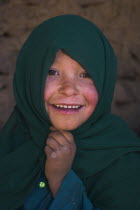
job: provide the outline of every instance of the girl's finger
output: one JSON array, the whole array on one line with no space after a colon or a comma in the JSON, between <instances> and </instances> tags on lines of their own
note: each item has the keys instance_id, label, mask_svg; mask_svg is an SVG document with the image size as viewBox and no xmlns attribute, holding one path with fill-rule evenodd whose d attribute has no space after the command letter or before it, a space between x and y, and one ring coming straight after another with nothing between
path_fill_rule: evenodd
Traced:
<instances>
[{"instance_id":1,"label":"girl's finger","mask_svg":"<svg viewBox=\"0 0 140 210\"><path fill-rule=\"evenodd\" d=\"M45 152L48 158L49 157L55 158L56 157L56 153L52 148L47 145L46 147L45 145Z\"/></svg>"},{"instance_id":2,"label":"girl's finger","mask_svg":"<svg viewBox=\"0 0 140 210\"><path fill-rule=\"evenodd\" d=\"M56 139L51 136L49 136L46 143L47 145L47 146L51 147L54 151L59 150L62 145L58 143L60 142L56 141Z\"/></svg>"},{"instance_id":3,"label":"girl's finger","mask_svg":"<svg viewBox=\"0 0 140 210\"><path fill-rule=\"evenodd\" d=\"M57 129L53 126L51 126L50 129L52 131L56 131Z\"/></svg>"},{"instance_id":4,"label":"girl's finger","mask_svg":"<svg viewBox=\"0 0 140 210\"><path fill-rule=\"evenodd\" d=\"M68 145L70 144L68 140L63 134L61 131L57 130L56 131L52 131L49 135L49 137L51 137L55 139L61 146Z\"/></svg>"},{"instance_id":5,"label":"girl's finger","mask_svg":"<svg viewBox=\"0 0 140 210\"><path fill-rule=\"evenodd\" d=\"M63 136L67 141L69 143L75 143L74 140L73 136L70 132L61 130L55 130L59 132L60 132L61 136L62 134Z\"/></svg>"},{"instance_id":6,"label":"girl's finger","mask_svg":"<svg viewBox=\"0 0 140 210\"><path fill-rule=\"evenodd\" d=\"M69 143L75 143L74 140L73 136L70 132L61 130L60 131L67 140Z\"/></svg>"},{"instance_id":7,"label":"girl's finger","mask_svg":"<svg viewBox=\"0 0 140 210\"><path fill-rule=\"evenodd\" d=\"M70 132L56 129L54 126L51 126L50 129L52 131L58 131L66 138L69 143L74 143L74 139L72 134Z\"/></svg>"}]
</instances>

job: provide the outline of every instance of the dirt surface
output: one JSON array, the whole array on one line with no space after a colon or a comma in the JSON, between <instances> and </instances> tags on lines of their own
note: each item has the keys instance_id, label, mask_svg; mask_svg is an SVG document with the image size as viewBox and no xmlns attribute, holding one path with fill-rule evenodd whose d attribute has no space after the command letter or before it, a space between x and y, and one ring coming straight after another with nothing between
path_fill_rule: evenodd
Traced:
<instances>
[{"instance_id":1,"label":"dirt surface","mask_svg":"<svg viewBox=\"0 0 140 210\"><path fill-rule=\"evenodd\" d=\"M35 27L46 19L62 14L78 14L92 21L103 31L110 41L114 48L118 59L118 71L116 87L112 107L112 112L120 116L128 122L129 126L139 134L140 134L140 60L140 29L139 25L140 19L140 0L73 0L70 1L64 0L0 0L0 127L5 123L11 112L15 103L12 87L12 80L15 70L16 58L22 45L34 27Z\"/></svg>"}]
</instances>

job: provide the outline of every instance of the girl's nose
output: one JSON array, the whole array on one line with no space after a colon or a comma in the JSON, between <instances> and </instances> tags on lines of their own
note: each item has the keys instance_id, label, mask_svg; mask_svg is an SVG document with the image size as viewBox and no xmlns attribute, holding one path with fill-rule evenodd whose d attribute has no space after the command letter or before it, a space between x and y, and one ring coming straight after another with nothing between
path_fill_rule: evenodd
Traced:
<instances>
[{"instance_id":1,"label":"girl's nose","mask_svg":"<svg viewBox=\"0 0 140 210\"><path fill-rule=\"evenodd\" d=\"M77 81L70 79L72 80L66 80L61 82L61 87L60 85L59 93L69 96L78 94L78 86L76 82Z\"/></svg>"}]
</instances>

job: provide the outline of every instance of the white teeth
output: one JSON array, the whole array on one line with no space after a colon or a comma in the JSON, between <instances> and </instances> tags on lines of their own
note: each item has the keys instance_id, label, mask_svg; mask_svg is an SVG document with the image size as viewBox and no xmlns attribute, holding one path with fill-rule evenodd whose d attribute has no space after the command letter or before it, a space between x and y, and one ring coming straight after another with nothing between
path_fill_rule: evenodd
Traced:
<instances>
[{"instance_id":1,"label":"white teeth","mask_svg":"<svg viewBox=\"0 0 140 210\"><path fill-rule=\"evenodd\" d=\"M62 105L54 105L54 106L62 108L79 108L81 106L76 105L72 106Z\"/></svg>"}]
</instances>

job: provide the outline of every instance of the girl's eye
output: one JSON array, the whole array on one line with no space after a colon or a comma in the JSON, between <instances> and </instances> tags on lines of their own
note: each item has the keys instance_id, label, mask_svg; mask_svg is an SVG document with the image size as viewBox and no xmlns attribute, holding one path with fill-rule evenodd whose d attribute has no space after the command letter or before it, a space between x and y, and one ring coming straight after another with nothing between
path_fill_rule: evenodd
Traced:
<instances>
[{"instance_id":1,"label":"girl's eye","mask_svg":"<svg viewBox=\"0 0 140 210\"><path fill-rule=\"evenodd\" d=\"M87 78L91 78L90 75L86 72L82 74L81 77Z\"/></svg>"},{"instance_id":2,"label":"girl's eye","mask_svg":"<svg viewBox=\"0 0 140 210\"><path fill-rule=\"evenodd\" d=\"M51 68L48 72L48 75L52 76L57 75L58 75L58 72L56 70L52 69Z\"/></svg>"}]
</instances>

